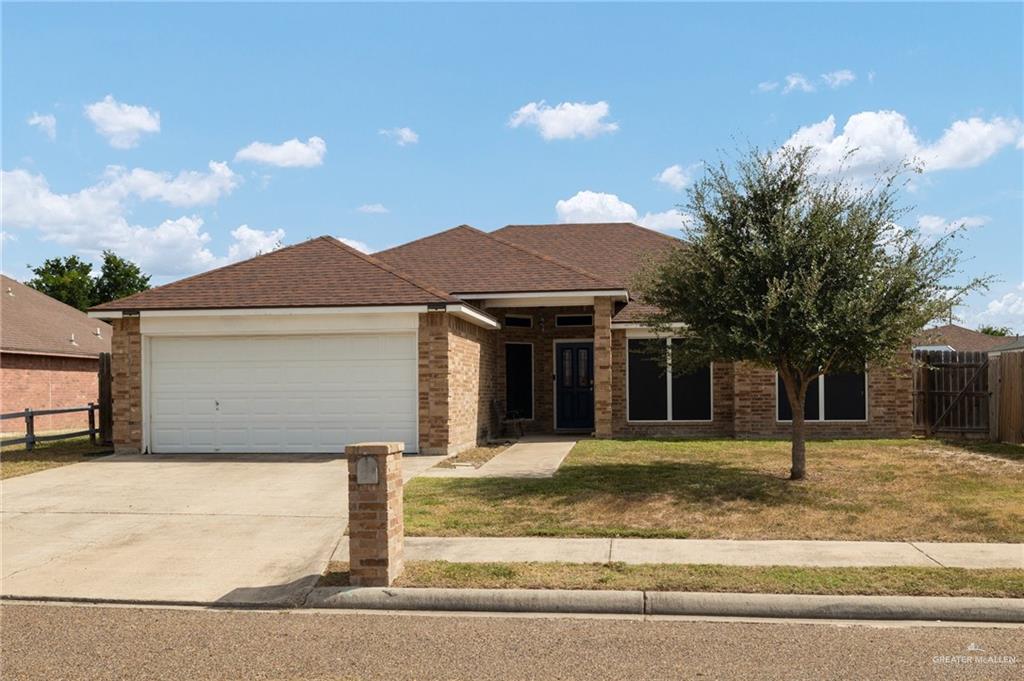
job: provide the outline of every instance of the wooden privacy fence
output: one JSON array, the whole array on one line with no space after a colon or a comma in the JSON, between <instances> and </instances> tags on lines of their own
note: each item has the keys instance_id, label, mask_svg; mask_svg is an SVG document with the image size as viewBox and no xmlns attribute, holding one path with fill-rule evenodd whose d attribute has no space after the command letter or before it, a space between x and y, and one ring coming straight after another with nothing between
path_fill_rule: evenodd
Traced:
<instances>
[{"instance_id":1,"label":"wooden privacy fence","mask_svg":"<svg viewBox=\"0 0 1024 681\"><path fill-rule=\"evenodd\" d=\"M1024 444L1024 352L1003 352L990 358L989 375L993 393L991 439L1012 444Z\"/></svg>"},{"instance_id":2,"label":"wooden privacy fence","mask_svg":"<svg viewBox=\"0 0 1024 681\"><path fill-rule=\"evenodd\" d=\"M914 376L914 408L915 430L926 435L938 434L983 437L990 437L990 404L989 363L988 354L981 352L930 351L916 350L914 354L915 365Z\"/></svg>"},{"instance_id":3,"label":"wooden privacy fence","mask_svg":"<svg viewBox=\"0 0 1024 681\"><path fill-rule=\"evenodd\" d=\"M25 444L26 450L32 451L36 443L74 438L88 435L92 444L112 445L113 424L112 409L112 378L110 353L99 353L98 380L99 403L92 402L84 406L49 409L35 409L27 408L22 411L0 414L0 420L17 419L25 419L25 437L2 440L0 444L5 445ZM41 435L35 434L35 417L71 413L87 412L88 429L79 431Z\"/></svg>"}]
</instances>

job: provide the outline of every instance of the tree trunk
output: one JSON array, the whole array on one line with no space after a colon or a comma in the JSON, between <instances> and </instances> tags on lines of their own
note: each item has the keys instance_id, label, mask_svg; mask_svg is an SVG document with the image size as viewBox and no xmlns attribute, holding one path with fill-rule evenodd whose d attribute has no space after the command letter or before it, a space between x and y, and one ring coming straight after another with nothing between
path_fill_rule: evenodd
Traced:
<instances>
[{"instance_id":1,"label":"tree trunk","mask_svg":"<svg viewBox=\"0 0 1024 681\"><path fill-rule=\"evenodd\" d=\"M780 371L792 411L791 452L791 480L803 480L806 475L805 420L804 409L807 385L787 370L783 369Z\"/></svg>"}]
</instances>

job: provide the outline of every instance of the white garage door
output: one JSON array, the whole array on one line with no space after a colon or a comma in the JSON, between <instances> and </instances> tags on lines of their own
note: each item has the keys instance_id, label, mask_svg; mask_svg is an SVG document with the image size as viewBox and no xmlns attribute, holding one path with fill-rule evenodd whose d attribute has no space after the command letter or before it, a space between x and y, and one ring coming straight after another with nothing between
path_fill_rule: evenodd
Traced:
<instances>
[{"instance_id":1,"label":"white garage door","mask_svg":"<svg viewBox=\"0 0 1024 681\"><path fill-rule=\"evenodd\" d=\"M151 448L156 453L247 452L313 452L340 453L346 443L387 440L405 442L407 451L417 450L417 351L415 334L351 335L229 338L152 338L149 349L150 432Z\"/></svg>"}]
</instances>

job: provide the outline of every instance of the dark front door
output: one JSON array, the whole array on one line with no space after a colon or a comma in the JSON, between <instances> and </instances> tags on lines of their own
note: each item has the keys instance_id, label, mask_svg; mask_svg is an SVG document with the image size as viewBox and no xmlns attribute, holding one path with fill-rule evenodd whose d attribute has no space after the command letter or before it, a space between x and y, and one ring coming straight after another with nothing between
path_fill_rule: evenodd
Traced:
<instances>
[{"instance_id":1,"label":"dark front door","mask_svg":"<svg viewBox=\"0 0 1024 681\"><path fill-rule=\"evenodd\" d=\"M556 370L555 374L556 386L556 429L592 429L594 424L593 365L593 342L565 342L556 344Z\"/></svg>"}]
</instances>

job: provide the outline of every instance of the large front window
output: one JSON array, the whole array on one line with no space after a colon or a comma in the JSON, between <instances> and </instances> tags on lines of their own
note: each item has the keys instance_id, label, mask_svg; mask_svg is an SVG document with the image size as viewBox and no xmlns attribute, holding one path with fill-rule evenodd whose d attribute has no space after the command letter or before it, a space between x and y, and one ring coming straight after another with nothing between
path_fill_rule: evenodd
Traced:
<instances>
[{"instance_id":1,"label":"large front window","mask_svg":"<svg viewBox=\"0 0 1024 681\"><path fill-rule=\"evenodd\" d=\"M843 373L836 372L824 375L811 382L805 395L804 418L809 421L866 421L867 405L867 378L865 372ZM791 421L793 414L786 390L781 376L777 376L777 389L778 421Z\"/></svg>"},{"instance_id":2,"label":"large front window","mask_svg":"<svg viewBox=\"0 0 1024 681\"><path fill-rule=\"evenodd\" d=\"M627 400L628 421L710 421L712 417L712 376L711 365L683 374L674 374L670 369L669 349L671 344L682 343L681 339L628 339Z\"/></svg>"}]
</instances>

